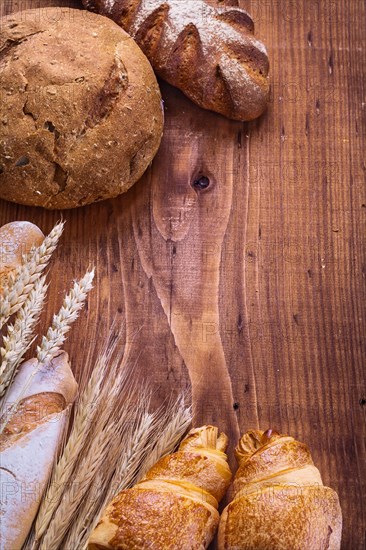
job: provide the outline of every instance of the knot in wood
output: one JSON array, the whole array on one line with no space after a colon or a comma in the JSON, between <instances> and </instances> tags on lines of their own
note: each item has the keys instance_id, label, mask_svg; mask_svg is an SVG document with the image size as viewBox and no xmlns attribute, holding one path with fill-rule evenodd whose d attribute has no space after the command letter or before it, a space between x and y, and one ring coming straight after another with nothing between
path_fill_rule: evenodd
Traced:
<instances>
[{"instance_id":1,"label":"knot in wood","mask_svg":"<svg viewBox=\"0 0 366 550\"><path fill-rule=\"evenodd\" d=\"M210 184L210 179L206 176L200 176L194 180L192 184L193 187L198 190L203 190L208 188Z\"/></svg>"}]
</instances>

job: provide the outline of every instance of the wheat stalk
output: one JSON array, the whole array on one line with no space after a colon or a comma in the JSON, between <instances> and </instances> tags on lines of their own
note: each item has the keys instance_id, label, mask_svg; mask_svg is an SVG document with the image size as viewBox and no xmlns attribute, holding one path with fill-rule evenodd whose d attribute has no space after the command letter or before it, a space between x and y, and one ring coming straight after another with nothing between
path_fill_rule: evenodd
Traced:
<instances>
[{"instance_id":1,"label":"wheat stalk","mask_svg":"<svg viewBox=\"0 0 366 550\"><path fill-rule=\"evenodd\" d=\"M143 477L151 465L174 449L181 438L188 428L192 420L190 409L184 406L184 398L179 398L176 402L171 404L166 411L161 409L152 414L146 412L146 399L139 396L140 415L135 413L136 426L132 422L130 431L124 433L120 446L118 458L113 476L105 476L104 483L99 482L97 486L100 492L101 485L106 487L104 494L100 495L96 502L92 497L85 500L85 506L77 513L77 521L73 523L63 544L62 548L77 548L81 550L86 548L89 537L99 520L102 512L116 494L123 490L132 486Z\"/></svg>"},{"instance_id":2,"label":"wheat stalk","mask_svg":"<svg viewBox=\"0 0 366 550\"><path fill-rule=\"evenodd\" d=\"M74 548L79 550L83 550L87 545L90 534L97 522L100 514L104 507L104 493L99 488L109 484L112 475L111 468L103 467L96 475L90 488L90 491L84 501L84 506L79 509L76 517L65 539L63 546L65 549Z\"/></svg>"},{"instance_id":3,"label":"wheat stalk","mask_svg":"<svg viewBox=\"0 0 366 550\"><path fill-rule=\"evenodd\" d=\"M99 429L97 437L93 438L92 448L84 457L81 462L77 472L73 477L73 480L64 493L60 503L40 545L40 550L57 550L70 526L70 524L92 481L109 452L111 438L116 437L115 429L112 425L107 429ZM113 456L107 458L113 460Z\"/></svg>"},{"instance_id":4,"label":"wheat stalk","mask_svg":"<svg viewBox=\"0 0 366 550\"><path fill-rule=\"evenodd\" d=\"M9 274L5 282L2 292L0 307L0 330L12 314L16 312L23 304L31 291L36 281L47 266L52 254L55 249L62 234L64 226L64 222L58 222L39 247L35 248L26 256L24 256L22 265L13 272Z\"/></svg>"},{"instance_id":5,"label":"wheat stalk","mask_svg":"<svg viewBox=\"0 0 366 550\"><path fill-rule=\"evenodd\" d=\"M119 459L120 448L124 438L124 428L117 426L112 429L112 433L107 433L101 438L104 443L102 453L98 455L97 462L94 456L93 447L86 452L84 461L80 465L75 480L78 493L76 499L71 492L65 500L66 506L59 516L54 518L54 531L59 533L59 524L64 525L63 534L67 537L61 542L61 536L54 548L77 548L81 550L84 540L88 539L91 528L94 524L96 513L99 514L104 505L104 495L113 475L115 465ZM83 482L86 478L88 482L83 491L85 497L80 500L79 482L80 478ZM41 548L48 549L47 540ZM71 502L72 515L70 511L68 501ZM91 469L94 471L92 476L88 475ZM52 535L49 540L54 542Z\"/></svg>"},{"instance_id":6,"label":"wheat stalk","mask_svg":"<svg viewBox=\"0 0 366 550\"><path fill-rule=\"evenodd\" d=\"M111 500L118 492L133 485L138 473L139 468L145 458L151 447L156 428L156 415L145 413L139 420L139 424L130 436L129 443L122 452L117 465L116 471L106 496L107 501Z\"/></svg>"},{"instance_id":7,"label":"wheat stalk","mask_svg":"<svg viewBox=\"0 0 366 550\"><path fill-rule=\"evenodd\" d=\"M41 345L37 347L37 360L42 363L53 357L59 350L66 339L66 335L70 329L70 325L75 321L84 304L87 294L91 290L94 277L94 269L87 272L79 282L75 282L73 287L69 293L65 298L59 313L54 315L51 327L49 327L46 336L42 337Z\"/></svg>"},{"instance_id":8,"label":"wheat stalk","mask_svg":"<svg viewBox=\"0 0 366 550\"><path fill-rule=\"evenodd\" d=\"M130 456L134 454L128 449L137 448L135 442L139 436L144 434L144 429L148 431L153 421L153 416L145 412L150 400L150 392L144 387L137 392L134 381L131 381L131 370L126 366L122 372L123 398L123 405L119 403L120 399L119 392L119 383L111 390L114 397L114 413L109 419L109 424L114 427L114 432L109 441L108 456L105 456L91 483L83 501L78 506L78 511L70 526L62 546L64 548L77 548L81 550L85 545L102 511L111 497L111 488L118 469L126 463L122 458L126 455ZM141 454L137 458L137 462L140 462ZM129 376L125 376L128 371Z\"/></svg>"},{"instance_id":9,"label":"wheat stalk","mask_svg":"<svg viewBox=\"0 0 366 550\"><path fill-rule=\"evenodd\" d=\"M149 454L146 460L139 470L139 479L141 479L147 472L161 457L165 456L173 451L192 422L192 417L191 408L185 406L186 397L183 394L176 402L169 405L165 415L165 426L161 431L160 438L159 436L156 440L155 446Z\"/></svg>"},{"instance_id":10,"label":"wheat stalk","mask_svg":"<svg viewBox=\"0 0 366 550\"><path fill-rule=\"evenodd\" d=\"M124 383L127 374L122 370L122 375L118 376L119 359L112 364L112 370L100 391L94 413L94 424L88 434L84 434L84 449L75 457L73 450L70 456L75 458L71 481L64 489L62 497L40 542L40 550L53 550L58 548L69 528L76 511L82 502L102 464L108 459L114 462L114 458L111 454L111 442L123 431L125 418L122 413L118 419L113 409L120 391L120 383ZM36 540L39 541L39 532L36 532ZM77 495L73 492L77 486ZM69 460L66 455L64 460ZM118 379L119 383L114 382Z\"/></svg>"},{"instance_id":11,"label":"wheat stalk","mask_svg":"<svg viewBox=\"0 0 366 550\"><path fill-rule=\"evenodd\" d=\"M134 427L131 422L122 430L120 439L113 437L111 443L113 447L108 454L108 460L105 461L92 482L87 495L79 509L75 521L73 521L63 545L66 548L77 548L81 550L85 547L92 531L97 523L102 512L110 499L110 488L115 476L115 466L118 465L121 459L121 448L124 448L126 441L132 441L134 434Z\"/></svg>"},{"instance_id":12,"label":"wheat stalk","mask_svg":"<svg viewBox=\"0 0 366 550\"><path fill-rule=\"evenodd\" d=\"M98 412L98 405L100 401L102 393L101 389L108 365L108 359L110 352L105 351L98 359L84 390L80 392L80 398L76 406L72 431L62 454L54 470L49 486L38 513L35 528L35 536L36 540L40 540L50 524L52 517L62 498L63 493L68 482L71 477L78 459L84 447L95 417ZM89 352L89 360L85 361L88 366L90 360L91 352Z\"/></svg>"},{"instance_id":13,"label":"wheat stalk","mask_svg":"<svg viewBox=\"0 0 366 550\"><path fill-rule=\"evenodd\" d=\"M47 333L42 339L41 345L37 347L37 362L34 368L17 399L11 406L9 410L10 417L17 408L22 397L28 388L31 382L38 370L40 365L52 359L57 353L66 339L66 335L70 328L71 324L75 321L84 304L87 294L91 289L94 276L94 269L87 272L79 282L75 282L73 288L65 298L62 306L58 314L54 315L52 324ZM0 435L6 424L5 418L0 421Z\"/></svg>"},{"instance_id":14,"label":"wheat stalk","mask_svg":"<svg viewBox=\"0 0 366 550\"><path fill-rule=\"evenodd\" d=\"M154 421L154 415L144 413L139 420L140 424L139 428L136 433L132 425L126 430L122 431L117 447L113 451L114 460L110 461L110 455L108 452L108 460L103 461L105 466L95 477L95 482L92 483L87 498L84 499L84 504L78 511L77 520L72 523L63 544L63 548L77 548L81 550L86 546L90 535L97 523L102 512L113 496L115 496L115 492L112 488L116 486L115 479L117 475L115 465L119 471L121 465L125 465L127 469L131 466L138 465L147 451L146 446L146 434L152 435L151 428ZM133 483L133 473L132 469L126 470L126 485L131 486ZM137 438L142 435L144 444ZM126 456L131 460L124 460Z\"/></svg>"},{"instance_id":15,"label":"wheat stalk","mask_svg":"<svg viewBox=\"0 0 366 550\"><path fill-rule=\"evenodd\" d=\"M84 505L76 515L77 519L72 524L64 541L50 550L55 550L77 548L81 550L86 548L89 537L99 520L102 512L116 494L125 489L134 485L147 471L158 459L172 451L188 428L192 420L190 409L185 407L183 398L180 398L168 408L165 412L161 409L152 414L146 412L142 406L142 411L137 416L137 426L131 424L131 429L125 432L119 445L119 452L117 456L115 472L111 475L109 470L96 476L97 482L92 484L90 492L84 500ZM92 490L97 487L99 491L99 496L96 500ZM106 488L100 496L100 487ZM111 465L109 454L107 464ZM147 402L141 399L141 403Z\"/></svg>"},{"instance_id":16,"label":"wheat stalk","mask_svg":"<svg viewBox=\"0 0 366 550\"><path fill-rule=\"evenodd\" d=\"M183 398L169 405L166 411L162 408L153 413L149 412L151 393L144 383L137 386L136 377L123 352L116 354L117 339L111 345L107 345L108 353L102 353L95 366L92 361L94 354L90 353L85 370L92 375L80 390L81 394L69 440L55 469L50 486L41 506L35 529L35 541L32 547L40 550L83 549L104 508L120 490L132 486L146 470L150 455L165 454L171 451L186 430L191 420L190 410L184 407ZM83 413L91 400L94 404L91 423L86 422Z\"/></svg>"},{"instance_id":17,"label":"wheat stalk","mask_svg":"<svg viewBox=\"0 0 366 550\"><path fill-rule=\"evenodd\" d=\"M0 397L4 394L6 389L14 376L21 361L25 353L33 341L32 337L34 328L38 321L44 302L48 286L46 283L46 276L41 276L35 283L23 305L18 311L13 325L8 325L7 328L8 335L3 337L3 346L0 350L1 361L0 368Z\"/></svg>"}]
</instances>

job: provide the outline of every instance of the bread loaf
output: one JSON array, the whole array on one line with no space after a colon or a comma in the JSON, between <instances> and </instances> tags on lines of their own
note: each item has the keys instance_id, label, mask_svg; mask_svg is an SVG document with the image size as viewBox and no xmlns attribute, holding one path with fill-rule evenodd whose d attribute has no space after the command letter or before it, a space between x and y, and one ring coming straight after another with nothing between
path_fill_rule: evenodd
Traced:
<instances>
[{"instance_id":1,"label":"bread loaf","mask_svg":"<svg viewBox=\"0 0 366 550\"><path fill-rule=\"evenodd\" d=\"M0 293L3 284L9 273L13 271L22 264L23 255L28 253L33 246L38 246L43 242L44 236L41 230L35 225L26 221L15 221L0 227Z\"/></svg>"},{"instance_id":2,"label":"bread loaf","mask_svg":"<svg viewBox=\"0 0 366 550\"><path fill-rule=\"evenodd\" d=\"M220 520L218 543L219 550L254 550L259 548L263 550L340 550L342 518L338 497L335 491L323 485L319 470L314 466L309 450L305 445L288 436L278 434L269 430L267 432L251 430L242 437L236 450L236 455L239 466L233 485L234 499L225 509Z\"/></svg>"},{"instance_id":3,"label":"bread loaf","mask_svg":"<svg viewBox=\"0 0 366 550\"><path fill-rule=\"evenodd\" d=\"M180 446L178 451L162 459L150 470L142 481L132 488L121 492L106 509L101 520L92 534L89 543L89 550L116 549L141 550L147 548L154 550L190 550L207 548L214 536L219 521L218 504L226 491L231 479L231 474L224 451L227 445L227 437L222 433L219 437L217 428L204 426L197 429L192 430Z\"/></svg>"},{"instance_id":4,"label":"bread loaf","mask_svg":"<svg viewBox=\"0 0 366 550\"><path fill-rule=\"evenodd\" d=\"M267 105L269 93L268 72L269 66L266 48L253 36L254 26L250 17L244 10L234 7L213 8L202 0L82 0L87 8L109 17L124 28L136 41L149 59L154 69L159 76L184 92L187 96L201 107L215 111L233 119L243 121L255 119L263 112Z\"/></svg>"},{"instance_id":5,"label":"bread loaf","mask_svg":"<svg viewBox=\"0 0 366 550\"><path fill-rule=\"evenodd\" d=\"M2 493L0 506L1 528L1 550L17 550L21 548L27 536L35 517L50 475L65 424L68 405L75 399L77 386L68 362L68 355L62 352L49 362L40 366L35 359L25 362L21 367L5 397L5 403L1 408L7 416L5 428L0 436L0 468ZM11 412L13 403L20 401L16 411Z\"/></svg>"},{"instance_id":6,"label":"bread loaf","mask_svg":"<svg viewBox=\"0 0 366 550\"><path fill-rule=\"evenodd\" d=\"M0 151L0 197L15 202L55 209L72 208L115 196L126 191L139 179L150 163L159 146L163 125L163 115L160 91L153 71L147 59L132 39L112 21L84 10L51 8L41 8L20 12L1 19L0 38L0 87L1 95L0 112L1 128Z\"/></svg>"}]
</instances>

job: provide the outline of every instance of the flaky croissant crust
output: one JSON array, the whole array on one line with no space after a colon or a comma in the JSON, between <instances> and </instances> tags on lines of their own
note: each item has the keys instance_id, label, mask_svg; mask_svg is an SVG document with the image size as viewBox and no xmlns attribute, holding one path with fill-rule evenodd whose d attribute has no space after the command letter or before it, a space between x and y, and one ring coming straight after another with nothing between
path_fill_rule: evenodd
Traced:
<instances>
[{"instance_id":1,"label":"flaky croissant crust","mask_svg":"<svg viewBox=\"0 0 366 550\"><path fill-rule=\"evenodd\" d=\"M279 434L270 430L266 432L253 430L246 433L241 439L235 451L239 466L235 477L234 486L234 495L244 487L247 489L248 484L264 481L273 483L275 477L281 476L282 482L284 474L289 478L293 477L291 472L295 472L295 476L298 480L302 478L298 474L299 469L307 468L306 472L311 472L311 475L306 477L304 482L322 484L322 482L319 471L314 466L309 449L306 445L289 436Z\"/></svg>"},{"instance_id":2,"label":"flaky croissant crust","mask_svg":"<svg viewBox=\"0 0 366 550\"><path fill-rule=\"evenodd\" d=\"M219 435L216 427L204 426L190 432L181 444L177 452L163 458L149 470L143 479L131 489L122 491L108 506L100 522L92 534L89 543L89 549L138 550L149 548L155 550L188 548L202 550L208 546L214 536L219 520L218 503L227 489L231 479L231 474L225 452L228 441L224 434Z\"/></svg>"},{"instance_id":3,"label":"flaky croissant crust","mask_svg":"<svg viewBox=\"0 0 366 550\"><path fill-rule=\"evenodd\" d=\"M241 438L235 452L239 466L235 478L233 486L234 499L225 509L220 520L218 543L219 550L248 550L260 548L262 550L302 550L323 548L329 550L340 550L342 518L338 497L335 491L323 485L320 473L313 463L308 447L292 437L271 431L250 430Z\"/></svg>"}]
</instances>

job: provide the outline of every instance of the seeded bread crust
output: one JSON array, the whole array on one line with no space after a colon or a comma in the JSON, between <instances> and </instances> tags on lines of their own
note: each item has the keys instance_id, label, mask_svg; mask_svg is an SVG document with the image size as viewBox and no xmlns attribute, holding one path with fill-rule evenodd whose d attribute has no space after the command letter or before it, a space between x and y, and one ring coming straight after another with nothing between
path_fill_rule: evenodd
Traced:
<instances>
[{"instance_id":1,"label":"seeded bread crust","mask_svg":"<svg viewBox=\"0 0 366 550\"><path fill-rule=\"evenodd\" d=\"M116 196L126 191L141 177L157 151L162 135L163 115L160 91L153 71L147 59L131 37L109 19L83 10L50 8L18 12L1 20L0 41L0 85L2 100L0 106L1 137L0 142L0 197L18 203L56 209L72 208Z\"/></svg>"},{"instance_id":2,"label":"seeded bread crust","mask_svg":"<svg viewBox=\"0 0 366 550\"><path fill-rule=\"evenodd\" d=\"M149 59L154 69L159 76L178 88L201 107L218 112L229 118L244 121L254 119L261 115L267 106L269 95L269 83L268 79L269 63L265 46L254 37L254 24L250 17L244 10L234 7L215 8L200 0L82 0L86 8L109 17L125 29L136 41Z\"/></svg>"}]
</instances>

